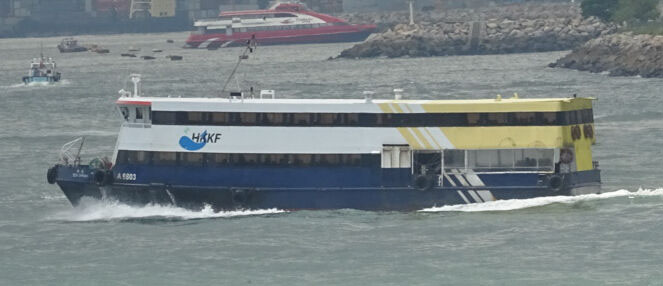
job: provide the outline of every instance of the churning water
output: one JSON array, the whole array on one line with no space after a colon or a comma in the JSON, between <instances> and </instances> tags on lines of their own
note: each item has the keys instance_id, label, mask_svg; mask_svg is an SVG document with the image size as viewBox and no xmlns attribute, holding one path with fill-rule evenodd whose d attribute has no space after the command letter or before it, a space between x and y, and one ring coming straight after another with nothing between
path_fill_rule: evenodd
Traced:
<instances>
[{"instance_id":1,"label":"churning water","mask_svg":"<svg viewBox=\"0 0 663 286\"><path fill-rule=\"evenodd\" d=\"M113 104L129 73L143 73L145 94L159 96L217 96L241 50L223 49L215 51L179 49L186 34L86 36L78 38L85 44L98 44L112 51L105 55L90 53L56 54L57 38L0 40L0 263L0 284L5 285L339 285L423 285L476 284L499 285L565 284L598 285L610 284L663 285L663 164L661 160L663 141L663 81L659 79L622 78L544 67L565 53L553 53L400 59L344 60L326 61L349 44L262 47L238 72L241 83L264 89L275 89L279 98L359 98L365 90L375 91L379 97L389 98L393 88L404 88L409 98L428 99L471 98L493 98L497 93L508 96L516 92L522 97L592 96L598 98L595 109L598 143L593 152L603 171L605 194L504 201L473 205L434 207L416 212L308 211L254 210L214 213L208 208L196 212L168 206L131 207L113 202L88 200L74 209L56 187L45 183L45 169L56 162L60 145L77 137L85 136L84 160L111 154L120 121ZM38 56L42 42L47 55L56 57L64 82L48 86L25 86L19 83L33 57ZM118 56L130 46L142 48L138 55L150 55L153 48L165 50L152 61ZM184 61L172 62L164 59L169 54L184 55ZM179 40L174 44L166 44L168 38Z\"/></svg>"}]
</instances>

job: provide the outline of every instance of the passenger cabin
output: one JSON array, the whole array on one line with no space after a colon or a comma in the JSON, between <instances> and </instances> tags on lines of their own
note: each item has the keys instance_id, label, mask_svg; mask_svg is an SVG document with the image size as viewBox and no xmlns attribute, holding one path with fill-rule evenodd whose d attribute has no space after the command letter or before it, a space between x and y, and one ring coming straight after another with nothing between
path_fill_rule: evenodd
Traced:
<instances>
[{"instance_id":1,"label":"passenger cabin","mask_svg":"<svg viewBox=\"0 0 663 286\"><path fill-rule=\"evenodd\" d=\"M283 179L302 170L338 171L339 176L317 173L326 186L351 182L356 186L399 186L411 184L412 179L422 175L435 177L438 186L444 186L444 177L453 174L547 174L594 170L598 164L592 161L591 145L596 142L591 98L448 100L369 100L173 98L121 97L117 102L124 122L119 136L115 158L115 166L147 166L231 170L235 172L277 172ZM289 184L282 179L275 178L264 185Z\"/></svg>"}]
</instances>

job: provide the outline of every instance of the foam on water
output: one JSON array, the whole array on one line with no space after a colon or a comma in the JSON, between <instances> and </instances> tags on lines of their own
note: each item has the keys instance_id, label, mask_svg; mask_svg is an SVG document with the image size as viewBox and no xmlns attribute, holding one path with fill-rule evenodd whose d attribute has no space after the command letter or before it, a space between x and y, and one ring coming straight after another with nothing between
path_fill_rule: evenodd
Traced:
<instances>
[{"instance_id":1,"label":"foam on water","mask_svg":"<svg viewBox=\"0 0 663 286\"><path fill-rule=\"evenodd\" d=\"M32 82L27 84L23 83L19 83L6 86L0 86L0 89L6 89L37 88L42 88L51 87L66 86L71 84L71 81L70 81L66 79L53 83L43 82Z\"/></svg>"},{"instance_id":2,"label":"foam on water","mask_svg":"<svg viewBox=\"0 0 663 286\"><path fill-rule=\"evenodd\" d=\"M173 206L156 205L152 204L140 207L123 204L115 201L101 200L83 200L78 206L68 211L59 213L49 218L52 220L60 220L77 222L96 221L104 221L142 219L169 219L186 220L216 218L224 218L273 214L283 213L286 211L275 209L249 210L226 211L222 212L214 212L211 206L207 205L201 210L196 211Z\"/></svg>"},{"instance_id":3,"label":"foam on water","mask_svg":"<svg viewBox=\"0 0 663 286\"><path fill-rule=\"evenodd\" d=\"M523 209L548 205L557 203L570 204L582 201L586 201L606 199L620 197L636 197L663 196L663 188L659 189L640 189L635 192L625 190L621 190L599 194L591 194L575 196L564 196L542 197L527 199L501 200L483 203L478 203L427 208L419 211L422 212L477 212L500 211L507 211Z\"/></svg>"}]
</instances>

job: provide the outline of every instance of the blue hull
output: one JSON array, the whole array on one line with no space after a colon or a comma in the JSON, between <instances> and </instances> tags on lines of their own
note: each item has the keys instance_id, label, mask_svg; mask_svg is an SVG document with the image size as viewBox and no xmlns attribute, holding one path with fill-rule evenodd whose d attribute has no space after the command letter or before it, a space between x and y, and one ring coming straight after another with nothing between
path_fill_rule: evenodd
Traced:
<instances>
[{"instance_id":1,"label":"blue hull","mask_svg":"<svg viewBox=\"0 0 663 286\"><path fill-rule=\"evenodd\" d=\"M429 188L416 187L409 175L409 169L393 169L384 174L381 169L356 167L350 168L307 168L303 169L287 168L201 168L197 169L174 167L116 166L108 179L101 180L100 176L86 166L73 167L56 165L56 175L54 179L74 206L84 197L117 200L124 203L138 205L153 204L166 204L193 209L198 209L210 204L215 210L276 208L287 210L310 209L340 209L345 208L365 210L396 211L417 210L434 206L476 203L494 200L521 199L547 196L574 195L600 192L600 170L571 173L561 177L561 185L551 187L549 174L479 174L483 185L472 185L461 176L447 176Z\"/></svg>"}]
</instances>

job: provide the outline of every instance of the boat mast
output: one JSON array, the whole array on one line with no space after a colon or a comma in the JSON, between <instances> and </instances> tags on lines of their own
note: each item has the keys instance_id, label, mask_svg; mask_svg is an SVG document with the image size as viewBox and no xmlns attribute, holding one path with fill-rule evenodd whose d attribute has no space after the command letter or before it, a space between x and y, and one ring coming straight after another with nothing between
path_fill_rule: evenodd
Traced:
<instances>
[{"instance_id":1,"label":"boat mast","mask_svg":"<svg viewBox=\"0 0 663 286\"><path fill-rule=\"evenodd\" d=\"M228 85L233 78L242 61L249 58L248 54L253 53L253 51L255 51L257 45L256 41L255 34L247 41L247 45L243 52L239 57L239 58L230 75L226 81L224 85L222 90L222 94L224 94Z\"/></svg>"}]
</instances>

